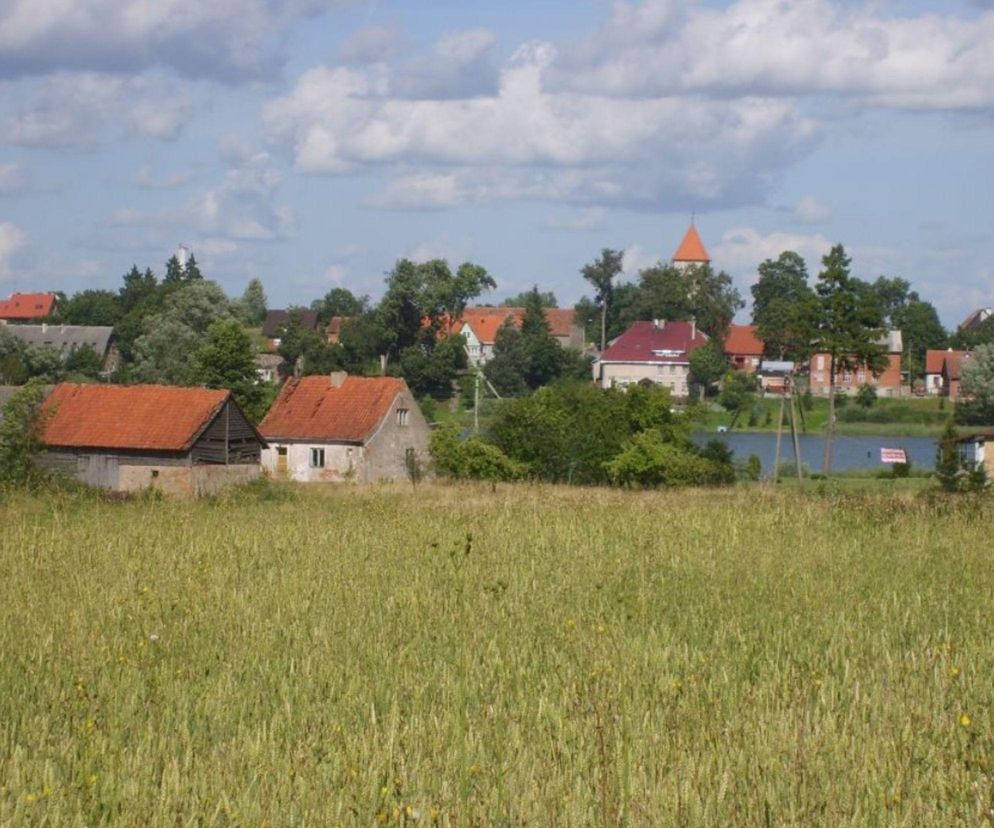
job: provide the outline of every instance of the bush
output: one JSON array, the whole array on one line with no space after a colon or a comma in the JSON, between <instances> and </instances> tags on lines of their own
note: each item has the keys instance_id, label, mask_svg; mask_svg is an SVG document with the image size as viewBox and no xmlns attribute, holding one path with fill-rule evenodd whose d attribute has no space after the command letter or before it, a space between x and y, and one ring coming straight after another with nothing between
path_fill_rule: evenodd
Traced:
<instances>
[{"instance_id":1,"label":"bush","mask_svg":"<svg viewBox=\"0 0 994 828\"><path fill-rule=\"evenodd\" d=\"M434 464L435 471L440 475L458 479L470 479L487 480L491 482L507 481L523 478L527 472L527 467L510 459L497 447L476 438L461 441L452 426L435 429L431 436L430 451Z\"/></svg>"},{"instance_id":2,"label":"bush","mask_svg":"<svg viewBox=\"0 0 994 828\"><path fill-rule=\"evenodd\" d=\"M750 454L743 466L743 473L748 480L757 481L760 479L762 472L762 466L760 458L755 454Z\"/></svg>"},{"instance_id":3,"label":"bush","mask_svg":"<svg viewBox=\"0 0 994 828\"><path fill-rule=\"evenodd\" d=\"M642 488L652 488L662 486L698 485L725 485L734 482L734 470L730 464L723 464L695 454L663 439L657 431L645 431L636 435L615 458L604 464L611 481L617 485Z\"/></svg>"},{"instance_id":4,"label":"bush","mask_svg":"<svg viewBox=\"0 0 994 828\"><path fill-rule=\"evenodd\" d=\"M36 463L41 447L40 437L43 426L39 415L46 393L40 381L31 381L13 394L4 406L0 419L0 484L20 486L33 486L43 482L46 476Z\"/></svg>"},{"instance_id":5,"label":"bush","mask_svg":"<svg viewBox=\"0 0 994 828\"><path fill-rule=\"evenodd\" d=\"M877 400L877 392L875 388L868 384L864 383L859 389L856 396L856 401L859 406L865 409L869 409L873 407Z\"/></svg>"}]
</instances>

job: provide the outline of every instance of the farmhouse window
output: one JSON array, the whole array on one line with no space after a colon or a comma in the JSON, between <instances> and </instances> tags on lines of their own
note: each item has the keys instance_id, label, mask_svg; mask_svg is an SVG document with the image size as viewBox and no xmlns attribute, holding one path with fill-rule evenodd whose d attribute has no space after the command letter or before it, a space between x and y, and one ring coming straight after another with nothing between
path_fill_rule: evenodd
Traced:
<instances>
[{"instance_id":1,"label":"farmhouse window","mask_svg":"<svg viewBox=\"0 0 994 828\"><path fill-rule=\"evenodd\" d=\"M325 464L325 448L312 448L310 451L310 466L313 468L324 468Z\"/></svg>"},{"instance_id":2,"label":"farmhouse window","mask_svg":"<svg viewBox=\"0 0 994 828\"><path fill-rule=\"evenodd\" d=\"M398 426L405 427L408 425L409 413L408 409L401 408L397 410L397 422Z\"/></svg>"}]
</instances>

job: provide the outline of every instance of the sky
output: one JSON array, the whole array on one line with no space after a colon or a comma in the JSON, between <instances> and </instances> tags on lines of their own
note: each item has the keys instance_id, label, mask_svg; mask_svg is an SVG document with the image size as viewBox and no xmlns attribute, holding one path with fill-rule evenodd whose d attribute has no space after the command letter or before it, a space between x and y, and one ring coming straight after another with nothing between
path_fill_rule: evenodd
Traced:
<instances>
[{"instance_id":1,"label":"sky","mask_svg":"<svg viewBox=\"0 0 994 828\"><path fill-rule=\"evenodd\" d=\"M672 255L693 216L716 267L730 272L746 297L759 263L789 248L804 255L813 276L830 245L844 243L858 277L901 276L936 306L948 326L994 297L994 0L502 0L5 0L0 5L0 291L115 289L132 263L158 271L180 243L193 250L204 273L238 297L253 276L262 279L272 307L309 303L337 285L377 299L397 258L470 260L486 267L499 284L490 301L539 285L569 306L588 290L578 271L607 247L624 250L626 276Z\"/></svg>"}]
</instances>

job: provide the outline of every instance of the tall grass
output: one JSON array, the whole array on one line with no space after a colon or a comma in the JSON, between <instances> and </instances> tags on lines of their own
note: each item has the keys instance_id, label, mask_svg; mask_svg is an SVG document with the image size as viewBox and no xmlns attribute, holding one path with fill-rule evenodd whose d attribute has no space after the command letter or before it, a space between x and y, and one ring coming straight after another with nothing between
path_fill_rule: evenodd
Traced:
<instances>
[{"instance_id":1,"label":"tall grass","mask_svg":"<svg viewBox=\"0 0 994 828\"><path fill-rule=\"evenodd\" d=\"M538 487L323 488L268 500L244 495L196 505L156 502L110 504L81 497L15 498L0 507L0 824L102 825L977 825L994 805L994 664L990 506L853 495L823 496L747 491L645 494Z\"/></svg>"}]
</instances>

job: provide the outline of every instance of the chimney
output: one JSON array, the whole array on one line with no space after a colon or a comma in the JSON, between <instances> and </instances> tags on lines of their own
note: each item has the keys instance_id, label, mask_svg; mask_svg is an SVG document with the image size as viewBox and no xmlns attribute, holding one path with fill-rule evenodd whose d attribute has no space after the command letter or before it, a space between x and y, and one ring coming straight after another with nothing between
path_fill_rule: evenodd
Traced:
<instances>
[{"instance_id":1,"label":"chimney","mask_svg":"<svg viewBox=\"0 0 994 828\"><path fill-rule=\"evenodd\" d=\"M48 332L47 331L47 323L43 322L42 323L41 325L42 329L42 333Z\"/></svg>"},{"instance_id":2,"label":"chimney","mask_svg":"<svg viewBox=\"0 0 994 828\"><path fill-rule=\"evenodd\" d=\"M664 319L654 319L654 325L657 330L661 330L665 328L666 320Z\"/></svg>"},{"instance_id":3,"label":"chimney","mask_svg":"<svg viewBox=\"0 0 994 828\"><path fill-rule=\"evenodd\" d=\"M697 334L696 323L696 319L691 319L691 340L695 339Z\"/></svg>"},{"instance_id":4,"label":"chimney","mask_svg":"<svg viewBox=\"0 0 994 828\"><path fill-rule=\"evenodd\" d=\"M340 388L344 383L348 375L346 371L335 371L330 373L330 383L332 388Z\"/></svg>"}]
</instances>

